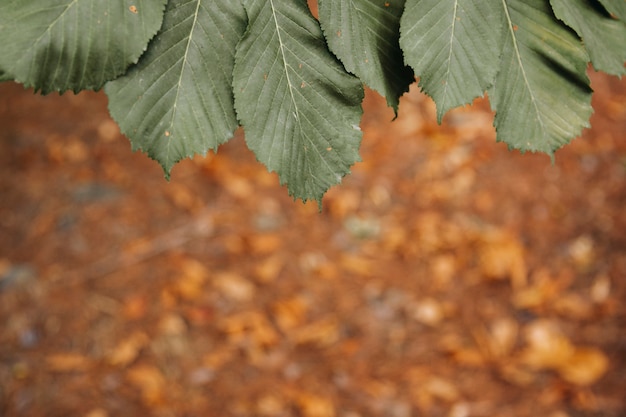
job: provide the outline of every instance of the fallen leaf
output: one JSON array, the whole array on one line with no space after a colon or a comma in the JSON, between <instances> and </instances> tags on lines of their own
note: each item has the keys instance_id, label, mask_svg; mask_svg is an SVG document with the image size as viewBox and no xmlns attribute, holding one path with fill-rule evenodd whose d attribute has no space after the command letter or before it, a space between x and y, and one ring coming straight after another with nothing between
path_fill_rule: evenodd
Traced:
<instances>
[{"instance_id":1,"label":"fallen leaf","mask_svg":"<svg viewBox=\"0 0 626 417\"><path fill-rule=\"evenodd\" d=\"M84 417L109 417L109 413L105 410L101 408L97 408L90 411L86 414L85 413Z\"/></svg>"},{"instance_id":2,"label":"fallen leaf","mask_svg":"<svg viewBox=\"0 0 626 417\"><path fill-rule=\"evenodd\" d=\"M575 348L562 332L557 324L548 320L541 319L533 322L526 326L524 330L525 338L528 345L521 353L521 361L526 365L534 369L539 370L556 369L562 366L571 358L575 351Z\"/></svg>"},{"instance_id":3,"label":"fallen leaf","mask_svg":"<svg viewBox=\"0 0 626 417\"><path fill-rule=\"evenodd\" d=\"M257 402L256 405L256 410L258 415L272 417L281 415L286 413L287 406L284 400L280 397L272 394L262 396Z\"/></svg>"},{"instance_id":4,"label":"fallen leaf","mask_svg":"<svg viewBox=\"0 0 626 417\"><path fill-rule=\"evenodd\" d=\"M204 292L204 287L209 275L208 269L200 262L194 259L187 258L180 264L180 273L176 279L175 287L178 295L184 299L191 300L199 298Z\"/></svg>"},{"instance_id":5,"label":"fallen leaf","mask_svg":"<svg viewBox=\"0 0 626 417\"><path fill-rule=\"evenodd\" d=\"M517 341L519 327L517 321L510 318L503 317L495 320L490 327L488 340L490 353L495 357L499 359L504 358L510 355Z\"/></svg>"},{"instance_id":6,"label":"fallen leaf","mask_svg":"<svg viewBox=\"0 0 626 417\"><path fill-rule=\"evenodd\" d=\"M605 354L599 350L594 348L577 348L567 361L559 366L558 371L561 377L565 380L571 383L582 386L587 386L593 384L605 374L608 368L609 361Z\"/></svg>"},{"instance_id":7,"label":"fallen leaf","mask_svg":"<svg viewBox=\"0 0 626 417\"><path fill-rule=\"evenodd\" d=\"M255 268L254 273L255 278L261 283L266 284L274 282L283 268L285 261L283 254L276 254L270 256L259 262Z\"/></svg>"},{"instance_id":8,"label":"fallen leaf","mask_svg":"<svg viewBox=\"0 0 626 417\"><path fill-rule=\"evenodd\" d=\"M287 335L297 344L313 344L322 347L327 347L336 343L340 337L339 324L335 318L326 318L314 322L299 328Z\"/></svg>"},{"instance_id":9,"label":"fallen leaf","mask_svg":"<svg viewBox=\"0 0 626 417\"><path fill-rule=\"evenodd\" d=\"M438 255L432 259L430 264L433 283L434 287L438 289L444 289L448 288L454 277L457 273L456 256L448 255Z\"/></svg>"},{"instance_id":10,"label":"fallen leaf","mask_svg":"<svg viewBox=\"0 0 626 417\"><path fill-rule=\"evenodd\" d=\"M532 275L532 284L523 288L516 288L512 298L513 304L519 309L530 309L542 307L549 304L561 294L567 284L563 280L553 276L547 269L540 269Z\"/></svg>"},{"instance_id":11,"label":"fallen leaf","mask_svg":"<svg viewBox=\"0 0 626 417\"><path fill-rule=\"evenodd\" d=\"M179 336L185 334L187 331L187 325L184 319L180 315L173 313L169 313L162 317L159 323L159 330L161 334L172 336Z\"/></svg>"},{"instance_id":12,"label":"fallen leaf","mask_svg":"<svg viewBox=\"0 0 626 417\"><path fill-rule=\"evenodd\" d=\"M46 356L46 363L49 370L55 372L83 372L88 371L92 363L91 359L83 355L75 353L60 353Z\"/></svg>"},{"instance_id":13,"label":"fallen leaf","mask_svg":"<svg viewBox=\"0 0 626 417\"><path fill-rule=\"evenodd\" d=\"M254 296L256 292L256 286L242 276L234 272L227 271L215 274L213 282L214 285L221 295L233 301L241 302L250 301Z\"/></svg>"},{"instance_id":14,"label":"fallen leaf","mask_svg":"<svg viewBox=\"0 0 626 417\"><path fill-rule=\"evenodd\" d=\"M587 270L594 262L596 258L593 239L589 236L583 235L570 242L568 249L569 254L577 268L581 270Z\"/></svg>"},{"instance_id":15,"label":"fallen leaf","mask_svg":"<svg viewBox=\"0 0 626 417\"><path fill-rule=\"evenodd\" d=\"M609 297L611 293L611 282L610 278L606 275L601 275L595 279L590 290L590 296L593 302L599 304L604 303Z\"/></svg>"},{"instance_id":16,"label":"fallen leaf","mask_svg":"<svg viewBox=\"0 0 626 417\"><path fill-rule=\"evenodd\" d=\"M335 408L333 403L330 399L317 395L305 393L299 393L296 398L296 402L303 417L336 417Z\"/></svg>"},{"instance_id":17,"label":"fallen leaf","mask_svg":"<svg viewBox=\"0 0 626 417\"><path fill-rule=\"evenodd\" d=\"M357 255L353 254L343 254L340 260L340 264L341 268L347 272L366 277L371 276L375 273L376 267L375 262L362 256Z\"/></svg>"},{"instance_id":18,"label":"fallen leaf","mask_svg":"<svg viewBox=\"0 0 626 417\"><path fill-rule=\"evenodd\" d=\"M165 402L164 393L165 395L166 382L165 378L159 369L151 365L145 365L137 365L129 369L126 374L127 380L141 391L142 399L145 404L149 406L159 405Z\"/></svg>"},{"instance_id":19,"label":"fallen leaf","mask_svg":"<svg viewBox=\"0 0 626 417\"><path fill-rule=\"evenodd\" d=\"M120 342L107 356L108 363L114 366L119 366L124 367L130 364L139 356L140 352L150 341L149 337L143 332L135 332Z\"/></svg>"},{"instance_id":20,"label":"fallen leaf","mask_svg":"<svg viewBox=\"0 0 626 417\"><path fill-rule=\"evenodd\" d=\"M242 177L232 174L233 170L228 171L221 171L219 176L221 184L230 195L238 199L247 199L253 194L254 188L251 183L246 178Z\"/></svg>"},{"instance_id":21,"label":"fallen leaf","mask_svg":"<svg viewBox=\"0 0 626 417\"><path fill-rule=\"evenodd\" d=\"M220 321L219 326L228 336L231 343L242 344L248 346L254 346L261 347L273 345L277 342L279 338L277 333L271 325L265 315L257 311L247 311L231 316L226 317Z\"/></svg>"},{"instance_id":22,"label":"fallen leaf","mask_svg":"<svg viewBox=\"0 0 626 417\"><path fill-rule=\"evenodd\" d=\"M272 308L274 318L280 329L281 330L286 333L303 324L306 318L306 316L309 307L307 302L302 296L296 296L287 300L276 302Z\"/></svg>"},{"instance_id":23,"label":"fallen leaf","mask_svg":"<svg viewBox=\"0 0 626 417\"><path fill-rule=\"evenodd\" d=\"M447 402L455 402L460 396L459 392L455 385L451 382L446 379L439 377L431 377L424 383L423 388L425 390L433 397Z\"/></svg>"},{"instance_id":24,"label":"fallen leaf","mask_svg":"<svg viewBox=\"0 0 626 417\"><path fill-rule=\"evenodd\" d=\"M553 302L553 310L563 316L578 319L586 319L591 317L593 313L593 305L590 300L576 293L565 293L556 298Z\"/></svg>"},{"instance_id":25,"label":"fallen leaf","mask_svg":"<svg viewBox=\"0 0 626 417\"><path fill-rule=\"evenodd\" d=\"M283 242L281 235L277 233L263 233L253 235L248 238L248 242L250 249L253 254L264 255L274 253L282 246Z\"/></svg>"},{"instance_id":26,"label":"fallen leaf","mask_svg":"<svg viewBox=\"0 0 626 417\"><path fill-rule=\"evenodd\" d=\"M479 250L479 259L481 271L486 279L510 279L513 288L521 288L526 285L527 277L527 269L524 257L524 248L515 237L503 232L494 232L484 235Z\"/></svg>"},{"instance_id":27,"label":"fallen leaf","mask_svg":"<svg viewBox=\"0 0 626 417\"><path fill-rule=\"evenodd\" d=\"M438 326L444 318L444 311L440 303L431 298L427 298L414 303L412 307L412 315L414 319L423 324L431 326Z\"/></svg>"},{"instance_id":28,"label":"fallen leaf","mask_svg":"<svg viewBox=\"0 0 626 417\"><path fill-rule=\"evenodd\" d=\"M147 311L148 307L148 302L147 297L143 295L134 295L130 297L124 301L122 313L125 318L129 320L136 320L140 319L144 317Z\"/></svg>"}]
</instances>

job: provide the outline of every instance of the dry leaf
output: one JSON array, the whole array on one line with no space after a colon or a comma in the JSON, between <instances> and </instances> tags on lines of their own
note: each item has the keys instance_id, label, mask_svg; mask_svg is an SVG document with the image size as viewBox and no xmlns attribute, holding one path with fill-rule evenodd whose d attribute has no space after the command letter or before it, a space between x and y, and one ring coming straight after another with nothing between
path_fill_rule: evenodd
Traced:
<instances>
[{"instance_id":1,"label":"dry leaf","mask_svg":"<svg viewBox=\"0 0 626 417\"><path fill-rule=\"evenodd\" d=\"M450 402L454 402L458 400L460 396L459 392L455 385L451 382L445 379L438 377L431 377L424 383L423 388L425 390L433 397L445 401Z\"/></svg>"},{"instance_id":2,"label":"dry leaf","mask_svg":"<svg viewBox=\"0 0 626 417\"><path fill-rule=\"evenodd\" d=\"M285 413L287 407L284 400L276 395L269 394L262 397L257 401L256 408L258 415L272 417L281 415Z\"/></svg>"},{"instance_id":3,"label":"dry leaf","mask_svg":"<svg viewBox=\"0 0 626 417\"><path fill-rule=\"evenodd\" d=\"M594 244L593 240L590 236L582 235L569 244L568 252L574 263L579 269L584 270L588 269L592 265L596 258L594 248Z\"/></svg>"},{"instance_id":4,"label":"dry leaf","mask_svg":"<svg viewBox=\"0 0 626 417\"><path fill-rule=\"evenodd\" d=\"M350 214L356 212L361 203L361 194L359 191L352 189L344 189L338 192L333 189L331 189L327 195L324 202L326 211L331 214L334 218L341 219Z\"/></svg>"},{"instance_id":5,"label":"dry leaf","mask_svg":"<svg viewBox=\"0 0 626 417\"><path fill-rule=\"evenodd\" d=\"M250 197L253 193L254 189L251 183L246 178L238 176L232 174L233 169L231 167L229 171L220 171L220 175L218 177L222 185L230 195L236 198L241 199L246 199Z\"/></svg>"},{"instance_id":6,"label":"dry leaf","mask_svg":"<svg viewBox=\"0 0 626 417\"><path fill-rule=\"evenodd\" d=\"M283 241L281 235L277 233L265 233L252 235L247 239L252 253L260 255L265 255L277 252L282 245Z\"/></svg>"},{"instance_id":7,"label":"dry leaf","mask_svg":"<svg viewBox=\"0 0 626 417\"><path fill-rule=\"evenodd\" d=\"M568 359L568 361L564 363L559 367L558 372L563 379L571 383L582 386L587 386L594 383L605 374L608 368L609 362L605 354L599 350L594 348L577 348L574 352Z\"/></svg>"},{"instance_id":8,"label":"dry leaf","mask_svg":"<svg viewBox=\"0 0 626 417\"><path fill-rule=\"evenodd\" d=\"M585 319L590 317L593 313L593 306L590 300L587 299L576 293L565 293L556 298L553 302L553 307L555 311L563 316L579 319Z\"/></svg>"},{"instance_id":9,"label":"dry leaf","mask_svg":"<svg viewBox=\"0 0 626 417\"><path fill-rule=\"evenodd\" d=\"M146 296L142 295L134 295L125 300L123 307L122 313L125 318L129 320L136 320L140 319L144 317L147 311L148 307L148 301Z\"/></svg>"},{"instance_id":10,"label":"dry leaf","mask_svg":"<svg viewBox=\"0 0 626 417\"><path fill-rule=\"evenodd\" d=\"M55 372L83 372L88 371L92 363L91 359L83 355L74 353L60 353L46 356L46 363L49 370Z\"/></svg>"},{"instance_id":11,"label":"dry leaf","mask_svg":"<svg viewBox=\"0 0 626 417\"><path fill-rule=\"evenodd\" d=\"M267 284L274 282L283 268L285 261L285 257L281 254L276 254L271 256L270 256L259 262L255 268L254 273L255 277L260 283Z\"/></svg>"},{"instance_id":12,"label":"dry leaf","mask_svg":"<svg viewBox=\"0 0 626 417\"><path fill-rule=\"evenodd\" d=\"M176 279L176 291L181 298L188 300L198 299L204 292L204 286L209 274L208 269L199 261L192 259L185 259L180 266L181 273Z\"/></svg>"},{"instance_id":13,"label":"dry leaf","mask_svg":"<svg viewBox=\"0 0 626 417\"><path fill-rule=\"evenodd\" d=\"M107 355L107 359L108 363L114 366L126 366L133 362L139 355L141 350L149 343L150 339L144 332L135 332L130 336L121 341L115 348L114 350Z\"/></svg>"},{"instance_id":14,"label":"dry leaf","mask_svg":"<svg viewBox=\"0 0 626 417\"><path fill-rule=\"evenodd\" d=\"M376 268L375 269L376 264L371 260L358 255L350 254L343 254L340 260L340 264L341 268L347 272L366 277L371 276L375 274Z\"/></svg>"},{"instance_id":15,"label":"dry leaf","mask_svg":"<svg viewBox=\"0 0 626 417\"><path fill-rule=\"evenodd\" d=\"M232 360L237 353L237 351L230 346L224 344L224 345L212 350L203 357L202 362L205 367L212 369L217 370L227 363Z\"/></svg>"},{"instance_id":16,"label":"dry leaf","mask_svg":"<svg viewBox=\"0 0 626 417\"><path fill-rule=\"evenodd\" d=\"M296 296L286 300L275 303L272 308L273 312L273 316L280 329L281 330L286 333L303 324L306 318L309 306L306 300L300 296Z\"/></svg>"},{"instance_id":17,"label":"dry leaf","mask_svg":"<svg viewBox=\"0 0 626 417\"><path fill-rule=\"evenodd\" d=\"M481 271L486 278L491 279L501 279L510 278L513 288L521 288L526 285L527 277L527 270L524 255L524 249L517 239L506 233L495 232L484 235L479 251L479 258Z\"/></svg>"},{"instance_id":18,"label":"dry leaf","mask_svg":"<svg viewBox=\"0 0 626 417\"><path fill-rule=\"evenodd\" d=\"M84 417L109 417L109 413L105 410L101 408L97 408L90 411L86 414L85 413Z\"/></svg>"},{"instance_id":19,"label":"dry leaf","mask_svg":"<svg viewBox=\"0 0 626 417\"><path fill-rule=\"evenodd\" d=\"M527 325L524 331L526 340L529 345L521 352L521 361L526 365L534 369L539 370L555 369L560 367L568 361L575 352L575 348L572 344L561 331L557 324L548 320L537 320Z\"/></svg>"},{"instance_id":20,"label":"dry leaf","mask_svg":"<svg viewBox=\"0 0 626 417\"><path fill-rule=\"evenodd\" d=\"M136 365L128 370L126 374L127 379L136 387L141 391L143 401L147 405L151 406L161 404L165 401L164 397L166 385L166 381L165 378L159 369L150 365Z\"/></svg>"},{"instance_id":21,"label":"dry leaf","mask_svg":"<svg viewBox=\"0 0 626 417\"><path fill-rule=\"evenodd\" d=\"M161 334L173 336L179 336L185 334L187 331L187 325L184 319L180 315L172 313L170 313L163 316L159 322L159 330Z\"/></svg>"},{"instance_id":22,"label":"dry leaf","mask_svg":"<svg viewBox=\"0 0 626 417\"><path fill-rule=\"evenodd\" d=\"M256 292L255 285L237 273L226 271L228 272L221 272L215 275L214 281L214 285L221 295L233 301L241 302L250 301L254 296Z\"/></svg>"},{"instance_id":23,"label":"dry leaf","mask_svg":"<svg viewBox=\"0 0 626 417\"><path fill-rule=\"evenodd\" d=\"M279 339L278 335L264 314L256 311L248 311L232 316L227 317L220 322L220 327L228 336L232 343L240 343L248 341L247 345L253 344L260 347L274 345Z\"/></svg>"},{"instance_id":24,"label":"dry leaf","mask_svg":"<svg viewBox=\"0 0 626 417\"><path fill-rule=\"evenodd\" d=\"M517 322L510 318L499 318L492 323L489 330L489 336L488 340L490 353L497 358L505 358L511 353L517 341L519 327Z\"/></svg>"},{"instance_id":25,"label":"dry leaf","mask_svg":"<svg viewBox=\"0 0 626 417\"><path fill-rule=\"evenodd\" d=\"M179 183L172 183L166 189L166 195L171 200L175 207L192 212L202 207L203 205L202 201L197 196L197 195L184 185Z\"/></svg>"},{"instance_id":26,"label":"dry leaf","mask_svg":"<svg viewBox=\"0 0 626 417\"><path fill-rule=\"evenodd\" d=\"M593 302L599 304L604 303L609 297L611 293L611 282L610 278L606 275L601 275L595 279L590 290L590 295Z\"/></svg>"},{"instance_id":27,"label":"dry leaf","mask_svg":"<svg viewBox=\"0 0 626 417\"><path fill-rule=\"evenodd\" d=\"M449 255L439 255L434 257L431 263L431 271L434 287L438 289L444 289L448 288L457 271L456 259L455 256Z\"/></svg>"},{"instance_id":28,"label":"dry leaf","mask_svg":"<svg viewBox=\"0 0 626 417\"><path fill-rule=\"evenodd\" d=\"M413 305L412 314L413 318L419 322L431 326L435 326L441 323L444 317L444 311L440 303L431 298L428 298L414 303Z\"/></svg>"},{"instance_id":29,"label":"dry leaf","mask_svg":"<svg viewBox=\"0 0 626 417\"><path fill-rule=\"evenodd\" d=\"M296 402L303 417L335 417L335 408L333 402L329 399L316 395L305 393L299 393L296 398Z\"/></svg>"},{"instance_id":30,"label":"dry leaf","mask_svg":"<svg viewBox=\"0 0 626 417\"><path fill-rule=\"evenodd\" d=\"M551 302L560 295L564 287L564 282L553 275L545 269L541 269L532 275L532 285L522 288L517 288L513 296L513 304L519 309L529 309L541 307Z\"/></svg>"},{"instance_id":31,"label":"dry leaf","mask_svg":"<svg viewBox=\"0 0 626 417\"><path fill-rule=\"evenodd\" d=\"M340 337L339 325L336 319L334 317L319 320L298 329L288 334L288 336L297 344L313 344L322 347L327 347L336 343Z\"/></svg>"}]
</instances>

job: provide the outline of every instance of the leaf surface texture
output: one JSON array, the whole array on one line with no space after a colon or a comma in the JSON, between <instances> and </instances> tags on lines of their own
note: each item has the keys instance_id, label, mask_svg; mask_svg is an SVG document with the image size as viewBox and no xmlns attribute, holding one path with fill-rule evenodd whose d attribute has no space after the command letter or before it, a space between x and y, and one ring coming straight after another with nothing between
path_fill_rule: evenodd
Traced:
<instances>
[{"instance_id":1,"label":"leaf surface texture","mask_svg":"<svg viewBox=\"0 0 626 417\"><path fill-rule=\"evenodd\" d=\"M33 87L45 94L55 91L63 92L67 90L99 89L108 81L122 74L145 50L150 39L154 36L161 26L166 0L106 0L3 0L0 4L0 68L27 87Z\"/></svg>"},{"instance_id":2,"label":"leaf surface texture","mask_svg":"<svg viewBox=\"0 0 626 417\"><path fill-rule=\"evenodd\" d=\"M247 145L269 169L278 173L281 183L286 183L290 194L305 201L311 199L319 201L329 187L340 182L359 158L358 150L361 138L359 125L362 112L360 104L363 98L363 90L359 79L345 72L343 66L328 50L318 23L309 12L305 1L267 0L249 0L244 2L249 22L248 30L237 48L234 81L235 104L238 116L244 128Z\"/></svg>"},{"instance_id":3,"label":"leaf surface texture","mask_svg":"<svg viewBox=\"0 0 626 417\"><path fill-rule=\"evenodd\" d=\"M358 76L362 81L385 97L388 105L397 110L400 96L407 91L410 84L414 82L414 76L412 70L404 64L403 55L399 42L400 17L404 8L404 0L373 1L368 0L319 0L320 22L330 49L342 62L348 71Z\"/></svg>"},{"instance_id":4,"label":"leaf surface texture","mask_svg":"<svg viewBox=\"0 0 626 417\"><path fill-rule=\"evenodd\" d=\"M152 42L150 48L137 65L130 69L126 75L108 84L105 90L109 96L109 109L112 116L119 124L123 133L129 137L134 149L141 149L161 164L168 176L173 165L181 159L197 154L204 154L230 139L238 125L234 108L233 96L231 87L235 48L244 33L246 25L245 11L239 2L216 2L208 0L169 0L162 29Z\"/></svg>"}]
</instances>

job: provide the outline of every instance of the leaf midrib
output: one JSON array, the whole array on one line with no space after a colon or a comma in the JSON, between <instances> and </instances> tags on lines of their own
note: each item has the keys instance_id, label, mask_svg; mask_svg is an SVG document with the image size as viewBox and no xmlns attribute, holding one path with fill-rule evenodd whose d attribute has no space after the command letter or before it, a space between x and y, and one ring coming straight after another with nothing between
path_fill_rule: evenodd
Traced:
<instances>
[{"instance_id":1,"label":"leaf midrib","mask_svg":"<svg viewBox=\"0 0 626 417\"><path fill-rule=\"evenodd\" d=\"M280 29L281 30L276 13L276 9L274 5L274 0L269 0L270 5L278 39L280 50L281 57L288 86L291 99L295 109L294 114L296 121L300 122L300 118L298 106L294 95L293 88L289 74L289 66L287 62L285 50L285 46L283 42Z\"/></svg>"},{"instance_id":2,"label":"leaf midrib","mask_svg":"<svg viewBox=\"0 0 626 417\"><path fill-rule=\"evenodd\" d=\"M504 9L505 14L515 53L515 56L522 74L525 86L526 86L529 93L532 105L535 111L537 121L539 122L542 132L546 132L545 131L544 123L540 112L534 95L523 64L521 54L519 49L514 27L512 20L510 16L509 11L506 0L502 0L502 4Z\"/></svg>"},{"instance_id":3,"label":"leaf midrib","mask_svg":"<svg viewBox=\"0 0 626 417\"><path fill-rule=\"evenodd\" d=\"M169 128L170 134L168 138L166 154L169 162L170 150L173 141L173 132L171 132L177 112L177 105L179 98L180 92L182 88L183 78L187 64L187 58L198 18L200 7L202 0L197 0L197 3L187 41L182 59L182 62L180 74L177 84L175 97L173 102L172 115Z\"/></svg>"}]
</instances>

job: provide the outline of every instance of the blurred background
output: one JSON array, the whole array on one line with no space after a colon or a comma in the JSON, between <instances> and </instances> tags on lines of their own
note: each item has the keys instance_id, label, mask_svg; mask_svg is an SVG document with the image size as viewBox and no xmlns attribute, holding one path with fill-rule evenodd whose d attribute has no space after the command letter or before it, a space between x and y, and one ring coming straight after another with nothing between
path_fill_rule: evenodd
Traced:
<instances>
[{"instance_id":1,"label":"blurred background","mask_svg":"<svg viewBox=\"0 0 626 417\"><path fill-rule=\"evenodd\" d=\"M175 167L169 184L157 163L135 152L109 117L103 93L38 96L16 84L0 83L0 416L95 417L131 416L472 417L524 416L569 417L620 417L626 410L626 80L592 74L595 112L591 129L556 154L554 165L546 155L519 154L496 142L487 100L449 113L438 127L433 102L414 89L402 99L398 120L380 97L368 91L364 105L362 159L343 183L327 193L320 213L315 205L293 200L246 148L242 131L215 154L184 161Z\"/></svg>"}]
</instances>

